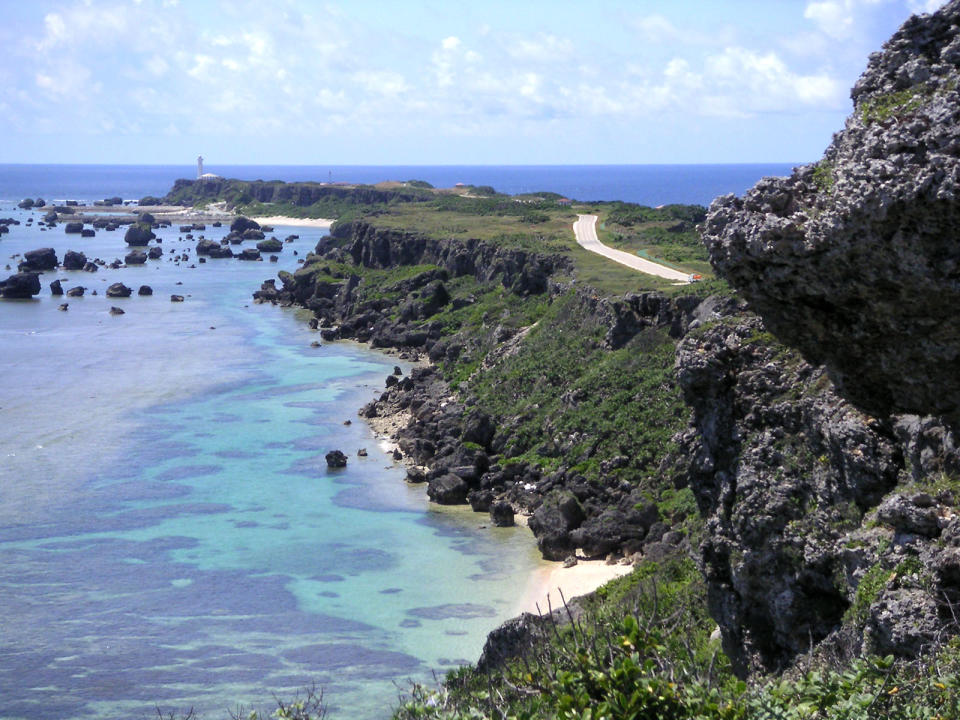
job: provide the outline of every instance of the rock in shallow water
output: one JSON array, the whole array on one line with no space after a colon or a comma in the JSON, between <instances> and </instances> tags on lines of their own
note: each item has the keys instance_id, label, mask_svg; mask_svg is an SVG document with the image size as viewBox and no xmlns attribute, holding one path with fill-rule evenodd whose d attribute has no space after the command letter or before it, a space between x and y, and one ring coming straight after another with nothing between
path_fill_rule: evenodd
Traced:
<instances>
[{"instance_id":1,"label":"rock in shallow water","mask_svg":"<svg viewBox=\"0 0 960 720\"><path fill-rule=\"evenodd\" d=\"M112 298L128 298L132 293L132 289L119 282L110 285L106 291L106 296Z\"/></svg>"},{"instance_id":2,"label":"rock in shallow water","mask_svg":"<svg viewBox=\"0 0 960 720\"><path fill-rule=\"evenodd\" d=\"M341 450L334 450L326 453L325 458L328 468L342 468L347 466L347 457Z\"/></svg>"},{"instance_id":3,"label":"rock in shallow water","mask_svg":"<svg viewBox=\"0 0 960 720\"><path fill-rule=\"evenodd\" d=\"M38 274L33 272L19 272L0 282L0 296L9 299L24 299L32 297L40 293L41 287Z\"/></svg>"}]
</instances>

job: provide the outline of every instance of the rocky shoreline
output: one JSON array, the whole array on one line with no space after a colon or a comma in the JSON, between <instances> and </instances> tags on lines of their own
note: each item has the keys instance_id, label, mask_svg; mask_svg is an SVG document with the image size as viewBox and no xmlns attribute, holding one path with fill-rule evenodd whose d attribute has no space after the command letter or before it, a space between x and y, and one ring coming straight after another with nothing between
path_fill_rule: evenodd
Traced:
<instances>
[{"instance_id":1,"label":"rocky shoreline","mask_svg":"<svg viewBox=\"0 0 960 720\"><path fill-rule=\"evenodd\" d=\"M310 324L327 340L349 339L367 343L373 348L393 351L406 360L429 359L404 377L388 376L382 394L359 411L375 431L387 435L396 449L394 457L408 464L407 482L427 484L427 495L437 504L469 504L475 512L488 514L492 525L511 525L523 516L536 537L542 555L547 560L607 559L610 563L669 555L688 542L640 491L629 484L589 481L577 472L563 469L547 474L529 463L512 460L503 453L510 431L504 421L475 406L445 379L441 364L452 358L483 356L483 367L512 355L528 329L490 328L492 346L484 355L478 335L464 330L451 332L427 321L441 307L470 300L450 296L446 286L465 274L509 288L513 293L543 295L549 302L572 288L551 278L567 269L565 257L523 254L482 243L437 242L413 233L377 230L363 223L350 223L335 227L332 236L323 239L297 275L281 274L281 287L269 279L254 295L256 301L303 306L315 314ZM621 347L645 329L658 328L676 338L715 313L722 302L691 297L672 299L655 292L627 296L615 301L600 300L590 288L581 288L576 296L606 326L606 342L611 349ZM425 264L438 265L397 283L406 302L397 314L393 303L359 300L360 276L344 274L334 282L321 281L306 268L323 261L365 268L400 268Z\"/></svg>"}]
</instances>

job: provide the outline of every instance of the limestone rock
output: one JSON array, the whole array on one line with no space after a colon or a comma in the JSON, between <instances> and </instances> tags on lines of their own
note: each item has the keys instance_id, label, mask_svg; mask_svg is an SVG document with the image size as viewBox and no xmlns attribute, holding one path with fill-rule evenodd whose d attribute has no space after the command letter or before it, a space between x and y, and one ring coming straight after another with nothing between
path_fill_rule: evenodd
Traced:
<instances>
[{"instance_id":1,"label":"limestone rock","mask_svg":"<svg viewBox=\"0 0 960 720\"><path fill-rule=\"evenodd\" d=\"M71 250L68 250L64 256L63 261L63 268L66 270L82 270L87 263L87 259L84 253Z\"/></svg>"},{"instance_id":2,"label":"limestone rock","mask_svg":"<svg viewBox=\"0 0 960 720\"><path fill-rule=\"evenodd\" d=\"M341 450L334 450L326 453L325 458L328 468L342 468L347 466L347 457Z\"/></svg>"},{"instance_id":3,"label":"limestone rock","mask_svg":"<svg viewBox=\"0 0 960 720\"><path fill-rule=\"evenodd\" d=\"M129 246L143 247L147 246L150 240L156 237L149 224L136 223L131 225L125 233L124 240Z\"/></svg>"},{"instance_id":4,"label":"limestone rock","mask_svg":"<svg viewBox=\"0 0 960 720\"><path fill-rule=\"evenodd\" d=\"M741 199L728 195L713 201L703 232L715 269L745 296L773 333L802 352L812 364L824 364L843 395L875 415L907 413L960 416L960 321L954 309L960 304L960 248L955 231L960 222L960 58L960 3L954 0L932 15L912 18L876 53L851 93L856 108L819 163L796 168L789 178L765 178Z\"/></svg>"},{"instance_id":5,"label":"limestone rock","mask_svg":"<svg viewBox=\"0 0 960 720\"><path fill-rule=\"evenodd\" d=\"M58 264L58 260L55 251L51 248L43 248L29 251L23 253L23 260L19 265L20 272L40 272L56 268Z\"/></svg>"},{"instance_id":6,"label":"limestone rock","mask_svg":"<svg viewBox=\"0 0 960 720\"><path fill-rule=\"evenodd\" d=\"M112 298L128 298L132 293L132 289L119 282L118 283L114 283L109 286L106 291L106 296Z\"/></svg>"},{"instance_id":7,"label":"limestone rock","mask_svg":"<svg viewBox=\"0 0 960 720\"><path fill-rule=\"evenodd\" d=\"M38 274L34 272L19 272L0 282L0 296L9 299L24 299L29 298L40 293L41 287Z\"/></svg>"}]
</instances>

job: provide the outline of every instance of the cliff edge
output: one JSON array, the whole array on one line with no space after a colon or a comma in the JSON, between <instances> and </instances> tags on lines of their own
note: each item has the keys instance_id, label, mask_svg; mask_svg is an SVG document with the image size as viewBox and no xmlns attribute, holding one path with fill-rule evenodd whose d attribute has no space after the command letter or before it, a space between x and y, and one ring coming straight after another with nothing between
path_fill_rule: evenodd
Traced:
<instances>
[{"instance_id":1,"label":"cliff edge","mask_svg":"<svg viewBox=\"0 0 960 720\"><path fill-rule=\"evenodd\" d=\"M900 412L960 417L960 323L955 310L960 300L960 99L960 2L954 0L933 15L913 16L870 60L866 70L851 92L855 109L819 163L797 168L789 178L764 179L741 199L728 195L717 199L710 209L703 234L715 269L738 289L779 338L800 350L810 363L824 364L843 395L868 412L883 415Z\"/></svg>"},{"instance_id":2,"label":"cliff edge","mask_svg":"<svg viewBox=\"0 0 960 720\"><path fill-rule=\"evenodd\" d=\"M818 163L795 169L789 178L765 178L741 199L728 194L714 201L702 230L714 266L745 298L749 308L705 326L682 341L677 354L677 375L694 416L690 429L678 439L706 527L700 562L707 581L710 611L720 626L726 651L739 674L784 670L810 651L846 658L875 653L911 658L933 651L956 632L960 591L960 462L955 431L960 415L960 324L955 309L960 298L960 93L960 0L953 0L937 13L911 18L871 60L852 92L854 111Z\"/></svg>"}]
</instances>

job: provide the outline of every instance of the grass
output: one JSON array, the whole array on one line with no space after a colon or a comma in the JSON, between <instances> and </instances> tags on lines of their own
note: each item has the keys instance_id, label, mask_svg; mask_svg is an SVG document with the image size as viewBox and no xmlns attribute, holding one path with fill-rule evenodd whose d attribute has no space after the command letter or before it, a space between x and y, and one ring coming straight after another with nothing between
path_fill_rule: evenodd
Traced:
<instances>
[{"instance_id":1,"label":"grass","mask_svg":"<svg viewBox=\"0 0 960 720\"><path fill-rule=\"evenodd\" d=\"M637 208L636 212L654 212L655 219L631 225L634 233L649 234L616 237L612 231L598 230L601 241L629 251L644 250L650 257L687 272L700 274L709 280L715 277L706 259L706 252L695 230L688 228L681 235L657 231L664 226L683 222L682 218L700 216L698 206L670 206L672 210L659 210L621 203L612 204L576 205L570 208L561 207L554 202L540 202L530 205L503 198L479 199L447 196L426 205L399 204L365 215L363 220L377 227L414 232L440 239L478 240L530 252L567 255L574 264L576 280L606 296L653 290L683 294L672 281L638 272L583 249L576 242L572 227L578 213L598 212L603 217L614 210L622 216L630 208ZM661 241L664 233L671 242Z\"/></svg>"},{"instance_id":2,"label":"grass","mask_svg":"<svg viewBox=\"0 0 960 720\"><path fill-rule=\"evenodd\" d=\"M924 86L907 88L899 91L873 96L862 103L859 110L862 121L867 125L877 122L882 122L894 118L900 118L921 107L931 97L931 91Z\"/></svg>"}]
</instances>

